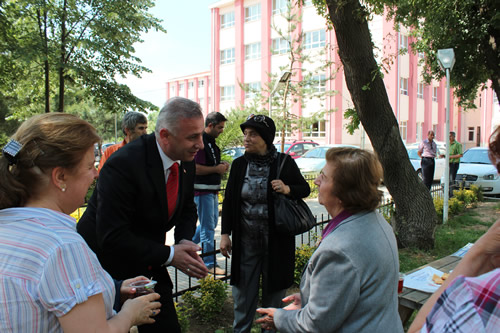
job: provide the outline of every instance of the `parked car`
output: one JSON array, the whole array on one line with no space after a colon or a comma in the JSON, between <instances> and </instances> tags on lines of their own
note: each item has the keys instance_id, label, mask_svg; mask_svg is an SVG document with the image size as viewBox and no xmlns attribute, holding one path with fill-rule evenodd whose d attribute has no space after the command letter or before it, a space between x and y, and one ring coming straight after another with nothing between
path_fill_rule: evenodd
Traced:
<instances>
[{"instance_id":1,"label":"parked car","mask_svg":"<svg viewBox=\"0 0 500 333\"><path fill-rule=\"evenodd\" d=\"M241 146L237 147L233 147L225 149L222 152L223 155L227 155L228 156L233 160L243 155L245 151L245 148Z\"/></svg>"},{"instance_id":2,"label":"parked car","mask_svg":"<svg viewBox=\"0 0 500 333\"><path fill-rule=\"evenodd\" d=\"M440 154L445 154L446 152L446 142L445 142L434 140L434 142L435 142ZM419 142L415 143L407 144L406 147L407 149L411 149L416 148L417 150L421 142Z\"/></svg>"},{"instance_id":3,"label":"parked car","mask_svg":"<svg viewBox=\"0 0 500 333\"><path fill-rule=\"evenodd\" d=\"M295 141L291 142L285 142L284 147L284 151L287 155L288 153L292 158L296 159L302 156L308 151L313 148L319 145L318 143L311 141ZM281 151L281 146L282 146L281 142L277 142L279 143L275 143L276 148L280 153Z\"/></svg>"},{"instance_id":4,"label":"parked car","mask_svg":"<svg viewBox=\"0 0 500 333\"><path fill-rule=\"evenodd\" d=\"M320 172L326 164L326 158L325 160L326 153L330 148L335 147L347 147L360 148L354 145L334 144L331 145L320 145L312 149L307 152L300 158L296 160L296 162L301 172L305 176L311 176L319 174Z\"/></svg>"},{"instance_id":5,"label":"parked car","mask_svg":"<svg viewBox=\"0 0 500 333\"><path fill-rule=\"evenodd\" d=\"M460 165L457 174L456 181L463 184L466 189L473 185L482 187L483 193L486 195L496 195L500 194L500 178L496 168L491 162L488 156L488 148L484 147L474 147L465 151L460 161ZM444 187L444 176L441 179L441 183Z\"/></svg>"},{"instance_id":6,"label":"parked car","mask_svg":"<svg viewBox=\"0 0 500 333\"><path fill-rule=\"evenodd\" d=\"M414 168L420 178L423 179L421 167L421 159L419 155L418 157L418 147L416 148L407 148L407 150L410 161ZM445 158L441 158L437 157L435 160L435 165L434 180L435 180L439 181L442 177L444 175L445 169Z\"/></svg>"}]
</instances>

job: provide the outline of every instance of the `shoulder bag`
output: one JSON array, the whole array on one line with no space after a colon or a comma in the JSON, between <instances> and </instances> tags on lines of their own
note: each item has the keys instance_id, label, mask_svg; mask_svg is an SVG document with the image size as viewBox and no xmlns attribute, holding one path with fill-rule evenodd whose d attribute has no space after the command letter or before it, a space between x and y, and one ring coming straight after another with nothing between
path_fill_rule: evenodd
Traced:
<instances>
[{"instance_id":1,"label":"shoulder bag","mask_svg":"<svg viewBox=\"0 0 500 333\"><path fill-rule=\"evenodd\" d=\"M301 199L294 199L284 194L273 191L275 219L275 226L278 233L283 233L291 235L297 235L308 231L316 224L316 220L306 203ZM280 174L286 159L285 155L280 164L281 153L278 154L278 168L277 179L279 179Z\"/></svg>"}]
</instances>

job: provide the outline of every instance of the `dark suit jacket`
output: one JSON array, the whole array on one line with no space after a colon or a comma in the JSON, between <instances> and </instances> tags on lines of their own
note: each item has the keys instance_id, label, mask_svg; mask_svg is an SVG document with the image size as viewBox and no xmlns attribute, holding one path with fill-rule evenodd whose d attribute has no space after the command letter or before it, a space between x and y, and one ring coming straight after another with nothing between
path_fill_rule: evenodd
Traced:
<instances>
[{"instance_id":1,"label":"dark suit jacket","mask_svg":"<svg viewBox=\"0 0 500 333\"><path fill-rule=\"evenodd\" d=\"M195 162L182 162L179 171L179 194L175 213L169 221L164 172L154 133L142 137L128 144L113 154L102 168L95 191L84 214L78 224L77 229L97 255L104 268L116 279L124 279L142 275L153 278L166 287L172 287L171 280L165 267L161 267L170 256L170 246L165 246L166 232L175 227L175 242L185 239L191 240L194 233L197 216L193 188L195 172Z\"/></svg>"}]
</instances>

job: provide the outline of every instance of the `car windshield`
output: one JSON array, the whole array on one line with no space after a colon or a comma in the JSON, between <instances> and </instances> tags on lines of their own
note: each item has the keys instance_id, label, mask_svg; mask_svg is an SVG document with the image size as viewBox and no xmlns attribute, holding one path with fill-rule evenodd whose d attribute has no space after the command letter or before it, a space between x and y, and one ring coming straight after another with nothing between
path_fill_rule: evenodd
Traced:
<instances>
[{"instance_id":1,"label":"car windshield","mask_svg":"<svg viewBox=\"0 0 500 333\"><path fill-rule=\"evenodd\" d=\"M281 152L281 143L276 143L275 146L278 152ZM290 145L291 144L285 144L284 146L284 150L287 151L289 149Z\"/></svg>"},{"instance_id":2,"label":"car windshield","mask_svg":"<svg viewBox=\"0 0 500 333\"><path fill-rule=\"evenodd\" d=\"M325 158L326 152L328 149L329 148L322 147L320 148L314 148L305 153L302 158Z\"/></svg>"},{"instance_id":3,"label":"car windshield","mask_svg":"<svg viewBox=\"0 0 500 333\"><path fill-rule=\"evenodd\" d=\"M408 155L410 159L415 160L420 160L420 156L418 156L418 149L409 149L408 151Z\"/></svg>"},{"instance_id":4,"label":"car windshield","mask_svg":"<svg viewBox=\"0 0 500 333\"><path fill-rule=\"evenodd\" d=\"M489 159L488 154L488 150L486 149L471 149L466 151L460 161L462 163L484 164L491 164L491 162Z\"/></svg>"}]
</instances>

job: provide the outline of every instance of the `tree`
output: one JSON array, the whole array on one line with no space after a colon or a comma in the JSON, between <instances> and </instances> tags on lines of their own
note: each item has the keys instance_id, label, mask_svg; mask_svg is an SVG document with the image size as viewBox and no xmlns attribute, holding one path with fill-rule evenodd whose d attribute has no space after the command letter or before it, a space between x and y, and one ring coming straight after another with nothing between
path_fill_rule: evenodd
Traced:
<instances>
[{"instance_id":1,"label":"tree","mask_svg":"<svg viewBox=\"0 0 500 333\"><path fill-rule=\"evenodd\" d=\"M369 11L356 0L345 0L341 2L333 0L313 0L320 13L326 16L334 26L339 56L342 62L346 83L360 121L369 137L384 169L384 182L395 202L395 229L399 243L403 246L413 246L423 249L431 249L434 245L434 231L437 218L432 199L428 190L418 178L409 161L407 153L400 136L398 125L389 101L382 77L381 69L375 60L373 50L373 45L368 25Z\"/></svg>"},{"instance_id":2,"label":"tree","mask_svg":"<svg viewBox=\"0 0 500 333\"><path fill-rule=\"evenodd\" d=\"M26 106L33 102L38 105L42 100L47 113L54 104L57 111L63 112L66 104L65 99L67 87L84 88L86 98L91 98L99 108L114 112L135 109L139 110L156 109L153 105L134 96L128 87L117 83L115 77L130 74L139 76L148 69L140 65L140 59L132 55L134 51L133 44L141 41L140 34L151 29L165 31L158 20L146 12L155 4L150 0L120 0L108 1L74 0L42 1L38 0L19 0L15 1L1 2L0 33L7 42L0 44L0 63L5 63L26 75L16 77L14 83L21 83L21 86L31 84L34 89L27 89L20 92L9 91L9 98L18 100L29 99L20 105Z\"/></svg>"},{"instance_id":3,"label":"tree","mask_svg":"<svg viewBox=\"0 0 500 333\"><path fill-rule=\"evenodd\" d=\"M430 0L367 0L380 10L385 5L389 6L388 18L394 18L395 22L411 28L411 34L416 37L410 48L415 52L425 52L426 78L429 82L431 78L441 79L445 74L437 62L437 49L454 48L456 62L451 75L451 85L455 88L454 93L459 99L459 103L464 106L472 106L473 102L477 95L478 88L485 86L487 79L491 80L492 88L500 98L500 3L496 0L472 0L452 1Z\"/></svg>"},{"instance_id":4,"label":"tree","mask_svg":"<svg viewBox=\"0 0 500 333\"><path fill-rule=\"evenodd\" d=\"M321 45L319 35L313 49L306 47L305 42L308 37L299 29L302 19L300 7L293 6L293 2L288 2L287 7L283 8L277 22L272 22L272 28L280 38L274 39L271 52L276 55L280 54L287 57L286 61L276 60L284 65L279 66L281 73L269 73L269 83L261 89L256 89L246 86L242 86L245 91L254 94L254 98L246 102L242 109L247 110L247 114L254 113L269 114L269 97L272 93L271 100L272 107L271 115L276 124L277 129L281 132L282 151L286 135L298 130L306 131L313 124L323 120L326 114L336 110L325 107L325 101L326 97L333 95L336 91L326 91L325 83L333 78L336 72L331 70L332 62L326 59L326 51L329 46L328 44ZM313 112L309 112L307 117L298 117L291 111L295 104L305 109L312 99L319 103ZM283 72L290 72L292 77L284 83L277 85ZM325 34L325 31L315 33ZM278 88L275 92L274 87Z\"/></svg>"}]
</instances>

